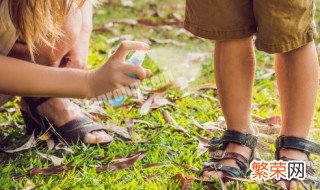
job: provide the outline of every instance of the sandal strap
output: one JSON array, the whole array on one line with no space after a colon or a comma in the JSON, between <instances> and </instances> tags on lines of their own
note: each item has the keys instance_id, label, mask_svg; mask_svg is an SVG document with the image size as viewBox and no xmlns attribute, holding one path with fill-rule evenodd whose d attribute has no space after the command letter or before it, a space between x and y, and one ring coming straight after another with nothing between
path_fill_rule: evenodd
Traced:
<instances>
[{"instance_id":1,"label":"sandal strap","mask_svg":"<svg viewBox=\"0 0 320 190\"><path fill-rule=\"evenodd\" d=\"M245 176L242 170L234 167L229 166L225 166L223 165L219 162L206 162L204 163L203 164L204 168L200 175L201 175L206 171L221 171L225 173L226 173L232 177L237 178L244 178Z\"/></svg>"},{"instance_id":2,"label":"sandal strap","mask_svg":"<svg viewBox=\"0 0 320 190\"><path fill-rule=\"evenodd\" d=\"M214 161L220 161L224 159L232 159L236 160L237 163L240 168L240 169L246 171L249 166L249 160L242 155L238 153L234 152L227 152L224 150L215 150L217 151L210 152L210 154L213 162Z\"/></svg>"},{"instance_id":3,"label":"sandal strap","mask_svg":"<svg viewBox=\"0 0 320 190\"><path fill-rule=\"evenodd\" d=\"M276 150L275 155L276 159L279 159L279 152L281 148L291 149L295 149L301 151L305 153L309 156L309 154L313 154L320 155L320 145L311 141L305 139L294 137L280 136L276 141Z\"/></svg>"},{"instance_id":4,"label":"sandal strap","mask_svg":"<svg viewBox=\"0 0 320 190\"><path fill-rule=\"evenodd\" d=\"M257 137L251 134L246 134L236 131L230 130L226 130L220 138L214 138L210 141L210 145L208 146L211 157L211 162L205 164L204 171L217 170L225 172L229 174L233 177L243 177L247 174L250 162L252 161L254 154L254 150L256 146L257 142ZM229 142L233 142L247 147L251 149L252 153L251 154L250 159L245 158L244 156L238 153L234 152L228 152L224 150ZM222 165L219 161L224 159L234 159L239 168L228 166Z\"/></svg>"},{"instance_id":5,"label":"sandal strap","mask_svg":"<svg viewBox=\"0 0 320 190\"><path fill-rule=\"evenodd\" d=\"M36 109L36 108L44 103L50 99L52 98L48 97L37 98L29 97L23 97L23 98L28 104L32 109Z\"/></svg>"},{"instance_id":6,"label":"sandal strap","mask_svg":"<svg viewBox=\"0 0 320 190\"><path fill-rule=\"evenodd\" d=\"M240 144L249 148L253 151L255 148L257 144L257 136L250 134L247 133L247 134L232 130L226 130L221 138L214 138L210 141L210 145L217 146L221 146L221 145L225 146L227 143L232 142Z\"/></svg>"},{"instance_id":7,"label":"sandal strap","mask_svg":"<svg viewBox=\"0 0 320 190\"><path fill-rule=\"evenodd\" d=\"M306 163L306 175L307 173L305 180L303 180L306 184L310 184L312 186L316 189L320 188L320 183L319 179L317 175L317 169L314 165L312 161L310 159L310 154L315 154L320 155L320 145L311 141L302 138L287 136L280 136L276 141L276 147L275 156L276 160L293 161L297 161L296 159L288 158L284 156L280 158L280 151L282 148L289 149L293 149L298 150L305 153L308 157L309 161L305 161Z\"/></svg>"},{"instance_id":8,"label":"sandal strap","mask_svg":"<svg viewBox=\"0 0 320 190\"><path fill-rule=\"evenodd\" d=\"M95 123L90 119L86 117L81 117L74 119L59 127L55 127L55 131L61 136L59 137L64 139L61 139L69 143L76 143L79 141L84 141L84 137L89 133L95 131L102 130L107 132L106 128L96 123Z\"/></svg>"}]
</instances>

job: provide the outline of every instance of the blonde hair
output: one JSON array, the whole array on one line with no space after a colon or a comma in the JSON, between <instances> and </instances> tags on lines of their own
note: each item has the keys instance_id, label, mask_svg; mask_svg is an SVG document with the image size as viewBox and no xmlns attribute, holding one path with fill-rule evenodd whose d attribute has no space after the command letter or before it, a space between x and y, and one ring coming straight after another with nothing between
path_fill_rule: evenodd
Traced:
<instances>
[{"instance_id":1,"label":"blonde hair","mask_svg":"<svg viewBox=\"0 0 320 190\"><path fill-rule=\"evenodd\" d=\"M23 39L28 47L32 60L34 60L34 55L36 52L36 44L40 44L43 43L53 48L56 41L62 34L61 31L61 27L68 13L73 5L76 4L81 7L85 0L0 0L0 10L4 10L3 8L7 6L8 8L8 13L13 24L16 29L18 36ZM0 23L5 24L3 23L7 22L0 17Z\"/></svg>"}]
</instances>

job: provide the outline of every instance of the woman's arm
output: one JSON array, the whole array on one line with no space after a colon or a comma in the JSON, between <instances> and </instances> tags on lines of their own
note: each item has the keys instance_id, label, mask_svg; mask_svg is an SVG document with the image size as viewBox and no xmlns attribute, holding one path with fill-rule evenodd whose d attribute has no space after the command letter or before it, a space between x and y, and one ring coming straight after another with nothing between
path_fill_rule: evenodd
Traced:
<instances>
[{"instance_id":1,"label":"woman's arm","mask_svg":"<svg viewBox=\"0 0 320 190\"><path fill-rule=\"evenodd\" d=\"M88 97L90 93L88 83L88 76L89 72L73 69L64 68L64 69L43 66L21 60L0 55L0 93L5 94L17 95L26 96L39 96L70 97L81 98Z\"/></svg>"},{"instance_id":2,"label":"woman's arm","mask_svg":"<svg viewBox=\"0 0 320 190\"><path fill-rule=\"evenodd\" d=\"M128 73L136 74L140 80L144 79L150 75L150 71L144 69L137 65L125 64L125 59L129 51L140 50L148 50L149 46L143 42L126 41L121 43L118 49L110 59L103 65L99 68L90 71L86 71L78 69L48 67L1 55L0 56L0 93L12 95L48 97L61 97L84 98L92 98L114 90L122 86L126 86L139 81L138 79L133 79L127 76Z\"/></svg>"}]
</instances>

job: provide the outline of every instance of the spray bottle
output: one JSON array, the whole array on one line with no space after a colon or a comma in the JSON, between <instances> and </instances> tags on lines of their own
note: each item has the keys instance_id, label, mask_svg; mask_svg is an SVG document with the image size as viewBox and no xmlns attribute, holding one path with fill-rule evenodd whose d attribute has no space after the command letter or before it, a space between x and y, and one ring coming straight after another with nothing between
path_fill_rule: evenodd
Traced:
<instances>
[{"instance_id":1,"label":"spray bottle","mask_svg":"<svg viewBox=\"0 0 320 190\"><path fill-rule=\"evenodd\" d=\"M126 63L129 64L141 65L143 63L146 53L145 51L135 51L131 57L130 58ZM109 100L109 102L110 104L116 107L122 105L123 101L124 103L125 97L123 96L118 97L120 98ZM137 78L138 77L134 74L128 74L129 77L133 78Z\"/></svg>"}]
</instances>

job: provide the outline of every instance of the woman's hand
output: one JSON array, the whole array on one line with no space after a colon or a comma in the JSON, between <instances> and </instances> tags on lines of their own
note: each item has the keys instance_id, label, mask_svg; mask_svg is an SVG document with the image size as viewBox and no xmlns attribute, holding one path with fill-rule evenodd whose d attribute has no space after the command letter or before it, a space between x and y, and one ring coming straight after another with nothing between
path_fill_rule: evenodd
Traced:
<instances>
[{"instance_id":1,"label":"woman's hand","mask_svg":"<svg viewBox=\"0 0 320 190\"><path fill-rule=\"evenodd\" d=\"M117 50L103 66L94 70L90 71L89 76L90 85L89 89L91 89L89 94L89 98L94 98L103 94L114 91L114 90L134 83L138 83L142 80L146 78L150 77L151 73L150 70L142 68L141 66L130 64L125 64L125 60L127 55L130 51L142 50L146 51L149 50L149 45L145 43L141 42L133 41L123 41ZM138 79L131 78L126 74L133 74L137 75Z\"/></svg>"}]
</instances>

